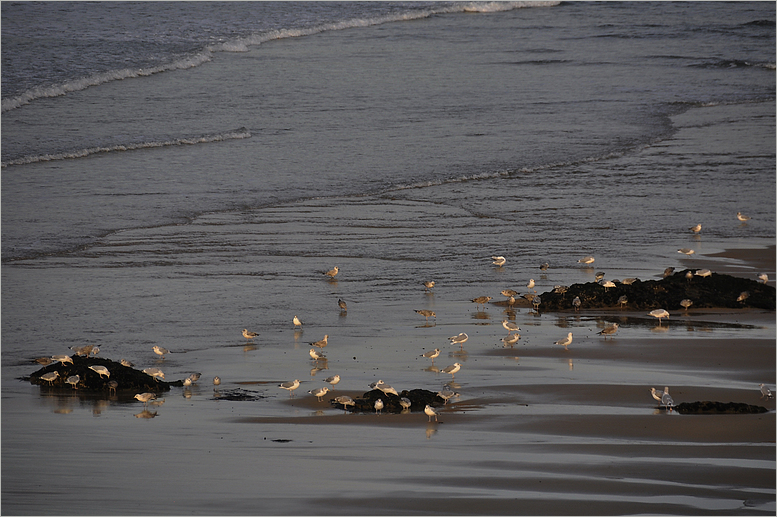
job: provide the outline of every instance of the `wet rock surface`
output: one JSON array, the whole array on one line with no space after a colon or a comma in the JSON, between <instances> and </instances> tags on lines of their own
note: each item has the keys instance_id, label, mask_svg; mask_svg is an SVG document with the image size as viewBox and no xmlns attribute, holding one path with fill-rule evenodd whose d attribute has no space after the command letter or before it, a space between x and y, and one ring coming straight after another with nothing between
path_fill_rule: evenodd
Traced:
<instances>
[{"instance_id":1,"label":"wet rock surface","mask_svg":"<svg viewBox=\"0 0 777 517\"><path fill-rule=\"evenodd\" d=\"M32 373L28 379L30 383L40 385L44 388L70 390L80 390L98 392L112 392L110 381L117 382L116 391L130 390L156 393L169 390L171 386L183 386L183 381L168 382L157 379L141 371L106 358L72 355L73 364L56 362L46 366ZM89 368L91 366L104 366L110 373L109 377L101 376L96 372ZM45 374L56 371L60 375L51 382L40 378ZM67 377L80 375L80 381L74 386L66 382Z\"/></svg>"},{"instance_id":2,"label":"wet rock surface","mask_svg":"<svg viewBox=\"0 0 777 517\"><path fill-rule=\"evenodd\" d=\"M687 298L693 302L692 308L756 308L775 311L776 302L775 287L752 280L728 275L714 273L706 277L694 275L690 281L685 277L688 271L694 272L697 270L684 270L659 280L636 281L629 285L617 282L615 287L606 288L595 282L571 285L565 293L546 292L540 295L542 301L539 311L573 311L572 299L579 297L581 301L580 310L622 307L618 301L621 296L627 296L627 302L622 308L629 310L650 310L660 308L668 310L682 310L681 301ZM744 291L750 294L743 301L736 301Z\"/></svg>"},{"instance_id":3,"label":"wet rock surface","mask_svg":"<svg viewBox=\"0 0 777 517\"><path fill-rule=\"evenodd\" d=\"M381 412L390 413L400 413L405 410L400 404L400 400L403 396L411 401L411 405L409 411L414 412L423 411L427 404L433 407L443 406L446 402L434 392L422 389L404 390L397 395L386 393L378 389L364 393L361 398L354 398L354 405L345 406L339 403L334 399L330 399L330 402L333 406L353 412L364 412L373 413L376 411L374 405L377 400L381 399L384 404L384 406Z\"/></svg>"},{"instance_id":4,"label":"wet rock surface","mask_svg":"<svg viewBox=\"0 0 777 517\"><path fill-rule=\"evenodd\" d=\"M764 413L768 411L765 407L740 403L728 402L728 403L709 401L698 401L696 402L679 404L674 408L678 413L685 414L753 414Z\"/></svg>"}]
</instances>

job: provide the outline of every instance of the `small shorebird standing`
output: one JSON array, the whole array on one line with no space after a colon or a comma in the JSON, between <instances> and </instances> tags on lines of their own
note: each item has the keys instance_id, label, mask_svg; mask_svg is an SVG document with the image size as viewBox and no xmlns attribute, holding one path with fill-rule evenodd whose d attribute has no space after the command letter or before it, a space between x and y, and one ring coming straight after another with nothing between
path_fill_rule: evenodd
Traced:
<instances>
[{"instance_id":1,"label":"small shorebird standing","mask_svg":"<svg viewBox=\"0 0 777 517\"><path fill-rule=\"evenodd\" d=\"M694 226L689 228L692 232L697 233L701 232L702 226L701 224L697 224Z\"/></svg>"},{"instance_id":2,"label":"small shorebird standing","mask_svg":"<svg viewBox=\"0 0 777 517\"><path fill-rule=\"evenodd\" d=\"M536 293L535 285L535 281L534 279L530 279L526 286L528 290L529 289L532 290Z\"/></svg>"},{"instance_id":3,"label":"small shorebird standing","mask_svg":"<svg viewBox=\"0 0 777 517\"><path fill-rule=\"evenodd\" d=\"M336 402L344 406L344 410L345 408L347 411L347 406L350 405L355 406L355 403L351 397L344 395L333 398Z\"/></svg>"},{"instance_id":4,"label":"small shorebird standing","mask_svg":"<svg viewBox=\"0 0 777 517\"><path fill-rule=\"evenodd\" d=\"M460 344L463 350L463 344L468 340L468 336L466 333L462 332L455 336L452 336L448 338L452 345L453 344Z\"/></svg>"},{"instance_id":5,"label":"small shorebird standing","mask_svg":"<svg viewBox=\"0 0 777 517\"><path fill-rule=\"evenodd\" d=\"M745 215L740 212L737 212L737 217L739 221L745 222L751 219L749 216Z\"/></svg>"},{"instance_id":6,"label":"small shorebird standing","mask_svg":"<svg viewBox=\"0 0 777 517\"><path fill-rule=\"evenodd\" d=\"M221 383L221 379L219 376L215 376L213 380L213 385L216 386L220 385Z\"/></svg>"},{"instance_id":7,"label":"small shorebird standing","mask_svg":"<svg viewBox=\"0 0 777 517\"><path fill-rule=\"evenodd\" d=\"M573 339L573 335L572 332L569 332L566 338L564 338L553 343L555 344L564 346L565 350L568 350L568 345L572 343Z\"/></svg>"},{"instance_id":8,"label":"small shorebird standing","mask_svg":"<svg viewBox=\"0 0 777 517\"><path fill-rule=\"evenodd\" d=\"M420 309L422 310L415 310L413 311L425 317L427 322L429 317L434 317L436 320L436 313L433 311L425 309Z\"/></svg>"},{"instance_id":9,"label":"small shorebird standing","mask_svg":"<svg viewBox=\"0 0 777 517\"><path fill-rule=\"evenodd\" d=\"M508 329L508 334L515 332L517 332L521 330L519 326L516 324L506 319L502 321L502 325L507 331Z\"/></svg>"},{"instance_id":10,"label":"small shorebird standing","mask_svg":"<svg viewBox=\"0 0 777 517\"><path fill-rule=\"evenodd\" d=\"M574 307L575 311L579 311L580 305L581 307L581 302L580 298L576 296L573 300L572 303L572 304Z\"/></svg>"},{"instance_id":11,"label":"small shorebird standing","mask_svg":"<svg viewBox=\"0 0 777 517\"><path fill-rule=\"evenodd\" d=\"M332 279L339 273L339 268L338 266L334 266L331 270L325 272L324 275Z\"/></svg>"},{"instance_id":12,"label":"small shorebird standing","mask_svg":"<svg viewBox=\"0 0 777 517\"><path fill-rule=\"evenodd\" d=\"M659 391L652 387L650 389L652 397L657 401L660 403L664 393L663 391Z\"/></svg>"},{"instance_id":13,"label":"small shorebird standing","mask_svg":"<svg viewBox=\"0 0 777 517\"><path fill-rule=\"evenodd\" d=\"M508 334L506 337L502 338L503 344L504 342L504 348L508 346L513 347L515 343L517 343L520 338L520 334L514 333L516 334Z\"/></svg>"},{"instance_id":14,"label":"small shorebird standing","mask_svg":"<svg viewBox=\"0 0 777 517\"><path fill-rule=\"evenodd\" d=\"M431 291L435 284L435 281L424 281L425 291Z\"/></svg>"},{"instance_id":15,"label":"small shorebird standing","mask_svg":"<svg viewBox=\"0 0 777 517\"><path fill-rule=\"evenodd\" d=\"M314 342L310 342L309 345L317 347L322 349L327 346L328 342L328 334L321 339L321 340Z\"/></svg>"},{"instance_id":16,"label":"small shorebird standing","mask_svg":"<svg viewBox=\"0 0 777 517\"><path fill-rule=\"evenodd\" d=\"M450 365L446 367L440 372L444 373L451 374L453 380L455 377L455 373L457 373L461 368L461 364L457 362L452 365Z\"/></svg>"},{"instance_id":17,"label":"small shorebird standing","mask_svg":"<svg viewBox=\"0 0 777 517\"><path fill-rule=\"evenodd\" d=\"M695 271L694 275L697 276L701 276L702 278L707 277L712 275L712 272L708 269L702 269Z\"/></svg>"},{"instance_id":18,"label":"small shorebird standing","mask_svg":"<svg viewBox=\"0 0 777 517\"><path fill-rule=\"evenodd\" d=\"M621 295L618 300L618 303L620 307L621 308L625 307L628 303L628 299L626 295Z\"/></svg>"},{"instance_id":19,"label":"small shorebird standing","mask_svg":"<svg viewBox=\"0 0 777 517\"><path fill-rule=\"evenodd\" d=\"M251 340L258 336L258 334L254 332L248 331L247 329L243 329L242 334L246 339Z\"/></svg>"},{"instance_id":20,"label":"small shorebird standing","mask_svg":"<svg viewBox=\"0 0 777 517\"><path fill-rule=\"evenodd\" d=\"M689 299L684 299L680 301L680 305L686 310L694 303Z\"/></svg>"},{"instance_id":21,"label":"small shorebird standing","mask_svg":"<svg viewBox=\"0 0 777 517\"><path fill-rule=\"evenodd\" d=\"M594 262L595 260L596 259L592 256L587 256L578 260L579 263L588 264L590 264Z\"/></svg>"},{"instance_id":22,"label":"small shorebird standing","mask_svg":"<svg viewBox=\"0 0 777 517\"><path fill-rule=\"evenodd\" d=\"M58 361L63 364L68 363L73 364L73 361L71 357L67 355L54 355L50 357L52 361Z\"/></svg>"},{"instance_id":23,"label":"small shorebird standing","mask_svg":"<svg viewBox=\"0 0 777 517\"><path fill-rule=\"evenodd\" d=\"M289 381L279 384L279 387L288 391L289 391L290 396L293 396L293 391L297 389L300 385L300 381L297 379L293 380L295 381Z\"/></svg>"},{"instance_id":24,"label":"small shorebird standing","mask_svg":"<svg viewBox=\"0 0 777 517\"><path fill-rule=\"evenodd\" d=\"M377 399L374 404L374 407L377 415L380 411L382 414L382 410L384 406L382 399Z\"/></svg>"},{"instance_id":25,"label":"small shorebird standing","mask_svg":"<svg viewBox=\"0 0 777 517\"><path fill-rule=\"evenodd\" d=\"M317 364L319 360L326 359L325 355L316 351L315 349L311 348L309 352L310 357L316 361Z\"/></svg>"},{"instance_id":26,"label":"small shorebird standing","mask_svg":"<svg viewBox=\"0 0 777 517\"><path fill-rule=\"evenodd\" d=\"M338 305L342 312L343 311L347 311L347 306L346 302L341 299L338 299Z\"/></svg>"},{"instance_id":27,"label":"small shorebird standing","mask_svg":"<svg viewBox=\"0 0 777 517\"><path fill-rule=\"evenodd\" d=\"M152 368L147 368L141 371L144 373L155 378L160 378L163 380L165 379L165 375L161 369L154 367L150 367Z\"/></svg>"},{"instance_id":28,"label":"small shorebird standing","mask_svg":"<svg viewBox=\"0 0 777 517\"><path fill-rule=\"evenodd\" d=\"M648 315L658 318L659 322L659 326L661 324L662 318L667 317L665 318L669 318L669 312L664 309L657 309L648 313Z\"/></svg>"},{"instance_id":29,"label":"small shorebird standing","mask_svg":"<svg viewBox=\"0 0 777 517\"><path fill-rule=\"evenodd\" d=\"M153 351L164 359L165 354L169 354L169 350L159 346L155 345L154 347L153 345Z\"/></svg>"},{"instance_id":30,"label":"small shorebird standing","mask_svg":"<svg viewBox=\"0 0 777 517\"><path fill-rule=\"evenodd\" d=\"M617 332L619 325L618 323L613 323L612 325L605 328L599 332L598 333L599 335L603 335L606 339L608 335L611 336Z\"/></svg>"},{"instance_id":31,"label":"small shorebird standing","mask_svg":"<svg viewBox=\"0 0 777 517\"><path fill-rule=\"evenodd\" d=\"M765 284L767 283L769 279L767 274L763 273L759 273L757 276L760 281Z\"/></svg>"},{"instance_id":32,"label":"small shorebird standing","mask_svg":"<svg viewBox=\"0 0 777 517\"><path fill-rule=\"evenodd\" d=\"M322 397L329 391L329 387L323 387L321 388L313 389L308 392L309 393L315 396L316 396L318 401L321 402L323 401Z\"/></svg>"},{"instance_id":33,"label":"small shorebird standing","mask_svg":"<svg viewBox=\"0 0 777 517\"><path fill-rule=\"evenodd\" d=\"M59 377L59 373L56 371L52 372L49 372L42 375L41 375L40 379L46 381L47 381L52 385L53 385L53 381L57 379Z\"/></svg>"},{"instance_id":34,"label":"small shorebird standing","mask_svg":"<svg viewBox=\"0 0 777 517\"><path fill-rule=\"evenodd\" d=\"M662 276L665 278L672 275L674 273L675 269L674 267L667 267L664 271Z\"/></svg>"},{"instance_id":35,"label":"small shorebird standing","mask_svg":"<svg viewBox=\"0 0 777 517\"><path fill-rule=\"evenodd\" d=\"M143 392L145 393L139 393L134 396L134 398L144 403L144 407L146 407L149 401L153 399L156 399L156 395L153 393L147 392Z\"/></svg>"},{"instance_id":36,"label":"small shorebird standing","mask_svg":"<svg viewBox=\"0 0 777 517\"><path fill-rule=\"evenodd\" d=\"M108 369L106 367L99 365L93 365L88 367L95 372L101 377L103 376L110 377L110 373Z\"/></svg>"},{"instance_id":37,"label":"small shorebird standing","mask_svg":"<svg viewBox=\"0 0 777 517\"><path fill-rule=\"evenodd\" d=\"M80 380L80 376L79 375L75 375L67 378L66 381L67 383L72 385L74 389L77 389L77 385Z\"/></svg>"},{"instance_id":38,"label":"small shorebird standing","mask_svg":"<svg viewBox=\"0 0 777 517\"><path fill-rule=\"evenodd\" d=\"M669 391L668 387L665 387L663 394L661 398L661 404L664 405L665 409L669 409L670 410L674 407L674 403Z\"/></svg>"},{"instance_id":39,"label":"small shorebird standing","mask_svg":"<svg viewBox=\"0 0 777 517\"><path fill-rule=\"evenodd\" d=\"M440 350L439 348L435 348L435 349L424 353L421 357L427 358L432 360L432 364L434 364L434 359L440 355Z\"/></svg>"},{"instance_id":40,"label":"small shorebird standing","mask_svg":"<svg viewBox=\"0 0 777 517\"><path fill-rule=\"evenodd\" d=\"M493 264L499 267L502 267L506 262L506 260L504 256L492 256Z\"/></svg>"},{"instance_id":41,"label":"small shorebird standing","mask_svg":"<svg viewBox=\"0 0 777 517\"><path fill-rule=\"evenodd\" d=\"M489 302L492 298L493 297L487 296L481 296L470 300L475 303L476 303L476 307L483 306L483 308L485 308L485 304Z\"/></svg>"},{"instance_id":42,"label":"small shorebird standing","mask_svg":"<svg viewBox=\"0 0 777 517\"><path fill-rule=\"evenodd\" d=\"M295 328L299 327L301 328L303 324L296 314L293 318L294 329Z\"/></svg>"},{"instance_id":43,"label":"small shorebird standing","mask_svg":"<svg viewBox=\"0 0 777 517\"><path fill-rule=\"evenodd\" d=\"M547 271L549 267L550 266L548 262L546 262L540 265L540 270L545 271Z\"/></svg>"},{"instance_id":44,"label":"small shorebird standing","mask_svg":"<svg viewBox=\"0 0 777 517\"><path fill-rule=\"evenodd\" d=\"M680 248L682 249L678 249L678 253L681 253L686 255L690 257L690 256L694 254L696 252L692 249L686 248Z\"/></svg>"},{"instance_id":45,"label":"small shorebird standing","mask_svg":"<svg viewBox=\"0 0 777 517\"><path fill-rule=\"evenodd\" d=\"M328 377L324 381L332 385L332 389L334 389L334 386L338 384L341 380L340 374L336 374L336 375Z\"/></svg>"},{"instance_id":46,"label":"small shorebird standing","mask_svg":"<svg viewBox=\"0 0 777 517\"><path fill-rule=\"evenodd\" d=\"M761 398L764 398L769 399L773 398L773 395L769 388L764 384L762 384L764 383L760 384Z\"/></svg>"},{"instance_id":47,"label":"small shorebird standing","mask_svg":"<svg viewBox=\"0 0 777 517\"><path fill-rule=\"evenodd\" d=\"M433 417L434 415L435 421L438 421L438 414L431 406L427 404L424 410L425 414L429 416L429 422L431 422L432 415Z\"/></svg>"}]
</instances>

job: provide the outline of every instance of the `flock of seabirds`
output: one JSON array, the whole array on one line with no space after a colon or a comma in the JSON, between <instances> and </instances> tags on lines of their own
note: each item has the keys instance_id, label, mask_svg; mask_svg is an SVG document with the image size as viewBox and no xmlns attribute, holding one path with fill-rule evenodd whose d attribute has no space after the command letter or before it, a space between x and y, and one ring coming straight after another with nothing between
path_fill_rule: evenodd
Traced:
<instances>
[{"instance_id":1,"label":"flock of seabirds","mask_svg":"<svg viewBox=\"0 0 777 517\"><path fill-rule=\"evenodd\" d=\"M325 335L320 341L310 342L309 356L317 364L327 360L322 350L328 345L329 335ZM509 332L502 340L505 347L512 347L520 338L518 325L506 319L501 324ZM670 411L676 406L666 386L662 392L651 387L650 394L665 409ZM341 381L340 375L333 375L323 380L332 386L312 389L307 392L320 400ZM527 293L521 296L531 302L536 311L542 300L536 295L535 280L531 278L525 287L535 293ZM399 395L396 389L380 380L369 385L372 390L379 390L386 394ZM461 396L446 385L436 394L446 404L452 398ZM54 362L73 363L72 358L67 355L55 355L48 358L41 358L36 361L43 364ZM78 355L97 355L99 347L87 345L80 347L70 347ZM292 381L282 382L278 387L288 391L291 397L301 384L298 378ZM346 409L357 403L348 395L339 395L332 400ZM134 398L143 403L145 408L150 401L156 399L156 394L151 392L136 393ZM439 371L451 375L452 381L462 367L461 363L455 362ZM613 323L597 333L605 338L613 336L618 331L619 323ZM463 346L470 336L463 332L448 338L451 344ZM507 298L507 305L512 307L519 292L506 288L500 293ZM110 378L110 371L103 365L93 365L88 367L101 377ZM160 368L152 367L141 371L152 377L164 380L165 375ZM666 309L654 309L647 314L660 320L670 317ZM569 332L567 336L554 342L567 350L573 339L573 333ZM442 352L439 348L422 353L421 357L434 361ZM614 282L603 280L604 273L596 273L596 281L606 289L615 286ZM190 386L200 379L201 373L193 373L183 381L183 386ZM493 297L482 296L470 300L478 307L485 306ZM52 383L58 378L59 372L53 371L41 375L40 379ZM760 384L761 398L771 399L775 396L765 384ZM424 410L430 422L433 416L437 420L439 413L428 403ZM428 319L436 317L436 313L425 308L413 311ZM491 256L493 265L501 267L507 263L505 256ZM153 346L153 352L163 359L170 351L159 346ZM339 273L339 266L322 273L332 281ZM78 375L68 377L65 381L76 389L81 379ZM377 398L373 405L377 415L384 409L383 399ZM250 341L258 337L258 333L243 329L242 336ZM404 410L408 410L413 402L406 397L401 397L399 403ZM431 280L422 282L426 291L430 293L436 283ZM589 265L595 261L594 257L586 256L577 261L582 264ZM705 268L687 275L710 276L711 272ZM302 327L302 322L296 314L292 320L295 329ZM572 302L574 309L578 311L582 301L577 296ZM695 253L692 249L682 248L677 252L690 256ZM347 303L338 298L338 305L341 311L347 311ZM744 223L751 218L738 211L737 218ZM119 384L114 380L108 382L109 389L114 392ZM698 224L688 229L697 234L701 231L702 225ZM761 272L757 277L764 283L768 283L768 276ZM684 300L680 303L686 310L691 304L691 300ZM213 380L213 386L221 385L221 380L217 375ZM135 365L122 358L121 365L131 367ZM670 276L675 268L667 268L663 276ZM549 267L549 263L543 263L539 270L546 271ZM555 286L554 290L564 289L564 286ZM637 279L624 279L625 283ZM626 300L618 300L622 305Z\"/></svg>"}]
</instances>

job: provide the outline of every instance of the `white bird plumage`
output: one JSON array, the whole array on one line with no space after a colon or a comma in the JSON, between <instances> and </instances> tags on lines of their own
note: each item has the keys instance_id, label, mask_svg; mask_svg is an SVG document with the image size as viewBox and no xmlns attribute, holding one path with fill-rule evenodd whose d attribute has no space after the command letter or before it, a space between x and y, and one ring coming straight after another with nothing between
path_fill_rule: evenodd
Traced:
<instances>
[{"instance_id":1,"label":"white bird plumage","mask_svg":"<svg viewBox=\"0 0 777 517\"><path fill-rule=\"evenodd\" d=\"M564 346L565 350L568 350L568 345L572 344L573 338L573 333L569 332L567 336L564 338L554 342L554 344Z\"/></svg>"}]
</instances>

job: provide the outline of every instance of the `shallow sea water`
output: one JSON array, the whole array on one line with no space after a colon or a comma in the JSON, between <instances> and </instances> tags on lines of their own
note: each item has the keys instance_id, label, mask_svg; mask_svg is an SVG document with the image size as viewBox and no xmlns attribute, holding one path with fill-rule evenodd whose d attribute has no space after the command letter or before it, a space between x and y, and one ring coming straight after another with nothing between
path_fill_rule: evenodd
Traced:
<instances>
[{"instance_id":1,"label":"shallow sea water","mask_svg":"<svg viewBox=\"0 0 777 517\"><path fill-rule=\"evenodd\" d=\"M538 39L547 23L574 24L580 4L564 10L462 19L451 16L280 41L221 57L208 66L107 85L4 113L4 127L24 126L29 133L2 134L4 147L29 145L39 131L24 120L69 114L66 125L46 135L54 142L79 142L76 130L102 137L159 140L183 133L219 134L246 126L252 136L209 143L3 168L2 511L6 514L623 514L775 514L774 441L760 438L774 427L774 404L767 415L710 417L709 429L689 431L688 417L656 410L647 387L671 385L677 398L732 397L758 404L758 383L774 383L774 318L693 313L658 324L647 315L617 312L533 314L526 307L508 315L496 304L479 311L469 299L511 288L522 292L532 276L540 293L607 274L607 278L658 278L666 267L689 267L677 248L692 247L701 256L733 248L762 248L775 245L774 101L701 104L669 118L641 112L624 121L619 102L597 102L595 92L614 76L585 85L593 107L564 115L556 93L532 103L535 112L509 119L512 87L533 91L560 74L537 56L564 56L578 45L589 51L607 45L585 33L603 26L584 23L575 38ZM163 368L169 380L203 372L199 386L172 389L146 414L127 392L111 398L48 391L19 379L37 369L30 359L87 343L101 346L100 356ZM335 392L362 393L379 378L400 389L439 389L452 380L418 356L434 346L444 349L435 366L463 363L453 387L462 394L434 424L424 415L346 414L306 394L336 372L344 377ZM329 334L326 369L319 370L308 355L309 343ZM521 325L521 339L514 349L502 348L504 317ZM735 343L749 354L705 355L706 346ZM586 122L610 117L622 130L622 142L600 142L618 131ZM622 323L617 339L605 342L594 333L613 320ZM296 378L304 382L293 399L276 384ZM576 338L568 353L552 343L571 330ZM239 390L258 399L232 402L217 397ZM570 86L587 77L582 68L561 74ZM754 430L750 442L728 433L731 426ZM489 47L486 28L499 40L521 48ZM460 331L471 336L462 349L447 342ZM162 362L150 350L158 343L173 352ZM407 90L406 83L430 69L427 82ZM712 89L732 79L715 68ZM336 264L342 269L335 282L321 274ZM239 336L243 327L261 334L252 343ZM645 63L626 61L621 71L640 71ZM619 93L637 87L624 72ZM503 269L491 265L492 254L508 257ZM461 69L487 63L453 84ZM580 266L579 257L596 255L594 268ZM740 209L754 217L744 225L733 217ZM428 324L414 309L436 310ZM438 282L432 294L422 291L426 279ZM700 237L687 230L699 221L705 225ZM300 332L290 322L295 313L305 322ZM761 272L744 262L743 277ZM216 392L211 384L214 374L224 379ZM619 48L633 52L644 40Z\"/></svg>"}]
</instances>

